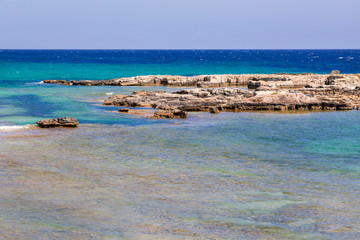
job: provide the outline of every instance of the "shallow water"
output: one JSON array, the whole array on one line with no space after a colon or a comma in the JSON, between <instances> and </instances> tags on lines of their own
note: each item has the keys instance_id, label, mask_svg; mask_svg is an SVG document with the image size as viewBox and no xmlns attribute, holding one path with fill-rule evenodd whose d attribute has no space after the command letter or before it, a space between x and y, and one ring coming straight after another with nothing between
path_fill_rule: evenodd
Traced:
<instances>
[{"instance_id":1,"label":"shallow water","mask_svg":"<svg viewBox=\"0 0 360 240\"><path fill-rule=\"evenodd\" d=\"M358 239L360 231L359 175L360 171L360 112L307 112L299 114L252 113L190 113L187 120L154 120L118 113L116 107L102 106L101 102L112 93L128 94L137 89L174 91L174 89L161 87L100 87L66 86L38 84L45 78L80 79L87 76L104 79L112 77L118 68L122 69L117 76L147 74L155 72L191 75L191 70L196 74L211 69L233 73L261 65L261 72L296 71L295 64L289 61L298 55L298 62L304 61L298 71L315 70L326 72L338 64L338 56L354 56L354 60L341 64L339 70L353 72L359 59L357 50L321 52L316 66L310 67L311 54L319 53L318 52L281 52L283 58L277 64L271 60L280 57L279 53L235 53L250 58L241 64L236 60L230 60L233 53L228 52L224 61L218 60L219 68L212 68L221 55L198 52L178 58L156 62L156 54L145 61L147 54L126 56L126 61L133 57L134 62L122 62L121 58L108 56L110 63L92 63L92 52L66 59L64 55L38 55L35 60L23 53L12 53L10 58L2 52L0 77L0 239ZM37 129L32 126L40 118L70 116L78 118L81 124L76 129ZM147 61L155 61L155 68L148 65ZM205 64L200 64L198 56L203 57ZM188 57L190 56L189 67L184 67ZM29 128L21 129L15 128L28 124ZM126 73L126 64L131 65Z\"/></svg>"},{"instance_id":2,"label":"shallow water","mask_svg":"<svg viewBox=\"0 0 360 240\"><path fill-rule=\"evenodd\" d=\"M358 112L295 114L223 113L217 115L191 113L189 120L175 121L180 124L164 123L137 126L105 125L87 125L74 129L36 130L16 131L1 133L1 165L0 236L4 238L46 238L69 239L79 238L114 239L355 239L359 232L359 176L360 128Z\"/></svg>"}]
</instances>

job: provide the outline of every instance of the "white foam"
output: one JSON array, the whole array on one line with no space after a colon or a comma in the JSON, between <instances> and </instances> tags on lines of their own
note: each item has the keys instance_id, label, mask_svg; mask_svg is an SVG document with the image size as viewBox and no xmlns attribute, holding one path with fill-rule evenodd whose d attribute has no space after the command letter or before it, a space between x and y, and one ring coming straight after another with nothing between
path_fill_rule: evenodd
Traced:
<instances>
[{"instance_id":1,"label":"white foam","mask_svg":"<svg viewBox=\"0 0 360 240\"><path fill-rule=\"evenodd\" d=\"M108 92L110 93L106 93L106 95L113 95L115 93L112 92Z\"/></svg>"},{"instance_id":2,"label":"white foam","mask_svg":"<svg viewBox=\"0 0 360 240\"><path fill-rule=\"evenodd\" d=\"M30 82L25 84L25 85L29 86L40 85L38 84L43 84L43 81L39 82Z\"/></svg>"},{"instance_id":3,"label":"white foam","mask_svg":"<svg viewBox=\"0 0 360 240\"><path fill-rule=\"evenodd\" d=\"M0 126L0 130L17 130L22 129L29 128L29 125L24 125L26 126Z\"/></svg>"}]
</instances>

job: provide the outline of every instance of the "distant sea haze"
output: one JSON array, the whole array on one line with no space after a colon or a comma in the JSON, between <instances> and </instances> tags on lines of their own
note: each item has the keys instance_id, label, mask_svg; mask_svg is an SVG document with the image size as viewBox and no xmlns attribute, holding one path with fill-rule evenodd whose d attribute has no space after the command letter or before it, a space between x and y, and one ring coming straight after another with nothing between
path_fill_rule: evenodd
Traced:
<instances>
[{"instance_id":1,"label":"distant sea haze","mask_svg":"<svg viewBox=\"0 0 360 240\"><path fill-rule=\"evenodd\" d=\"M232 74L255 73L301 73L308 72L324 74L336 69L344 73L360 73L360 50L0 50L0 80L39 81L46 79L60 79L73 80L90 79L94 80L143 75L153 75L164 74L189 76L203 74Z\"/></svg>"}]
</instances>

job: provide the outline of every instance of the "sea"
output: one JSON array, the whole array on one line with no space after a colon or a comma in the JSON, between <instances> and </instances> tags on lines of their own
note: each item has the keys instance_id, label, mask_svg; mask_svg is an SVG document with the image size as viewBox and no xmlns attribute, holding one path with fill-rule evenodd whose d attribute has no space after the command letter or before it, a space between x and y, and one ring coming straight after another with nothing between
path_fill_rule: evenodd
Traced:
<instances>
[{"instance_id":1,"label":"sea","mask_svg":"<svg viewBox=\"0 0 360 240\"><path fill-rule=\"evenodd\" d=\"M325 74L335 70L345 73L360 73L360 50L0 50L0 239L239 239L360 239L360 111L290 113L250 112L214 114L194 112L188 114L188 119L158 120L118 113L116 107L102 105L103 100L114 94L129 94L137 90L157 90L174 91L180 88L156 87L87 86L71 86L43 84L44 79L85 80L99 80L142 75L178 75L268 73L312 73ZM65 117L76 117L81 124L76 128L39 129L34 127L39 119Z\"/></svg>"}]
</instances>

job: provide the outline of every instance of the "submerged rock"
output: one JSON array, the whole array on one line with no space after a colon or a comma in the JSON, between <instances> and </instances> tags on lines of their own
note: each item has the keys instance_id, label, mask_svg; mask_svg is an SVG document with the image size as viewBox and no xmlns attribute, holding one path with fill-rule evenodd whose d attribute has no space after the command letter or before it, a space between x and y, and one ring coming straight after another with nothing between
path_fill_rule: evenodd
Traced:
<instances>
[{"instance_id":1,"label":"submerged rock","mask_svg":"<svg viewBox=\"0 0 360 240\"><path fill-rule=\"evenodd\" d=\"M37 123L39 127L44 128L64 127L76 127L79 123L77 119L70 117L62 117L64 118L50 119L45 119L35 122Z\"/></svg>"}]
</instances>

